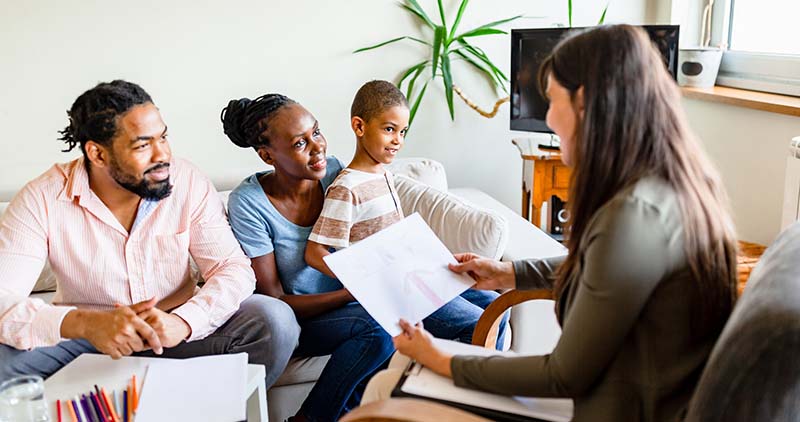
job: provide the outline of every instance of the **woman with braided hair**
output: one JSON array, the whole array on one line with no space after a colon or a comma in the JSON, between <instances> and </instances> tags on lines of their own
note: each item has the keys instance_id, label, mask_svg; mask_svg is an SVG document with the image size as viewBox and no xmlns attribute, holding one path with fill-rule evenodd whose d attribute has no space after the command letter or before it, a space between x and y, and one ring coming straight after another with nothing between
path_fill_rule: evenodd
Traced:
<instances>
[{"instance_id":1,"label":"woman with braided hair","mask_svg":"<svg viewBox=\"0 0 800 422\"><path fill-rule=\"evenodd\" d=\"M257 281L256 292L281 299L291 306L301 326L301 336L294 356L301 357L332 355L294 420L335 420L359 403L367 378L383 366L394 351L392 339L339 282L307 265L304 254L308 237L322 210L325 191L344 167L336 157L326 157L327 142L314 116L298 103L280 94L267 94L253 100L239 99L230 101L221 116L225 133L236 146L254 149L266 164L273 166L274 170L258 172L244 180L231 194L229 204L230 224L244 251L251 259ZM427 328L437 337L468 342L482 311L496 297L496 293L470 289L424 320Z\"/></svg>"},{"instance_id":2,"label":"woman with braided hair","mask_svg":"<svg viewBox=\"0 0 800 422\"><path fill-rule=\"evenodd\" d=\"M302 336L294 355L300 357L332 355L319 378L293 420L337 420L340 414L356 406L360 400L358 384L382 365L394 351L391 338L340 283L306 265L303 253L308 236L321 210L325 190L344 166L338 159L326 156L326 141L315 118L301 105L280 94L267 94L253 100L241 99L230 101L221 116L225 133L236 146L254 149L265 163L273 166L275 170L259 172L245 179L230 195L229 216L232 228L244 251L251 259L257 278L256 292L281 299L291 306L301 324Z\"/></svg>"}]
</instances>

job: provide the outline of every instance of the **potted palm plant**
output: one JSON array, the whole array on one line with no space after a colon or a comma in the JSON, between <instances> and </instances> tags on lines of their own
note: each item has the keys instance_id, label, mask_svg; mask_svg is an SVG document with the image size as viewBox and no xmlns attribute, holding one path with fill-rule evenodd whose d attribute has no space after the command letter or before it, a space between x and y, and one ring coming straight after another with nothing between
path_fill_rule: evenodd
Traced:
<instances>
[{"instance_id":1,"label":"potted palm plant","mask_svg":"<svg viewBox=\"0 0 800 422\"><path fill-rule=\"evenodd\" d=\"M399 37L370 46L358 49L353 53L359 53L379 48L396 42L407 41L419 43L430 47L430 55L426 59L407 68L401 75L396 84L402 89L405 83L406 96L411 104L410 115L411 124L430 83L438 78L442 80L446 100L451 120L454 120L454 93L460 97L468 106L480 114L489 118L495 116L500 106L509 100L507 84L509 80L505 73L497 67L484 51L472 42L475 38L508 33L497 27L523 17L520 15L487 23L466 31L459 32L461 20L468 6L468 0L461 0L457 13L449 26L441 0L437 0L438 8L439 22L434 22L416 0L403 0L399 5L410 14L421 21L426 32L427 38L408 36ZM497 100L490 111L483 110L471 100L456 83L452 69L452 63L457 60L463 60L470 64L473 68L486 75L495 89L504 92L505 96Z\"/></svg>"}]
</instances>

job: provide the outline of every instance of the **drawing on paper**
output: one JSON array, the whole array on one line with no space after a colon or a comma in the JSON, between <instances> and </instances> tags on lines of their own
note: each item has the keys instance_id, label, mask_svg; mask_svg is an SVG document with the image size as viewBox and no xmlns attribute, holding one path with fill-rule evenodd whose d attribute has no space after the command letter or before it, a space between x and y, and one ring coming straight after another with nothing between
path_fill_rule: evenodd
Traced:
<instances>
[{"instance_id":1,"label":"drawing on paper","mask_svg":"<svg viewBox=\"0 0 800 422\"><path fill-rule=\"evenodd\" d=\"M429 271L418 270L414 271L410 271L405 275L404 282L404 293L409 294L413 285L416 289L438 309L446 304L444 300L438 296L434 290L427 284L426 279L430 279L434 274Z\"/></svg>"}]
</instances>

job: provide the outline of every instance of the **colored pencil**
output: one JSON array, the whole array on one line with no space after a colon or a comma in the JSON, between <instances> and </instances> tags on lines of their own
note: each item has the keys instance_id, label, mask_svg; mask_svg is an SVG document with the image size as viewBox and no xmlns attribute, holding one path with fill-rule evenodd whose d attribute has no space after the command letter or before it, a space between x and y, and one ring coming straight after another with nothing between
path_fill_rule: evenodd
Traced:
<instances>
[{"instance_id":1,"label":"colored pencil","mask_svg":"<svg viewBox=\"0 0 800 422\"><path fill-rule=\"evenodd\" d=\"M124 422L128 422L129 420L128 403L128 399L127 390L123 392L123 421Z\"/></svg>"},{"instance_id":2,"label":"colored pencil","mask_svg":"<svg viewBox=\"0 0 800 422\"><path fill-rule=\"evenodd\" d=\"M72 422L78 422L77 415L76 417L75 411L70 401L67 401L67 406Z\"/></svg>"},{"instance_id":3,"label":"colored pencil","mask_svg":"<svg viewBox=\"0 0 800 422\"><path fill-rule=\"evenodd\" d=\"M59 400L57 400L57 421L59 422L63 422L62 417L61 401Z\"/></svg>"},{"instance_id":4,"label":"colored pencil","mask_svg":"<svg viewBox=\"0 0 800 422\"><path fill-rule=\"evenodd\" d=\"M115 414L119 414L119 410L121 409L116 392L116 390L112 390L112 393L110 397L112 399L112 403L115 409Z\"/></svg>"},{"instance_id":5,"label":"colored pencil","mask_svg":"<svg viewBox=\"0 0 800 422\"><path fill-rule=\"evenodd\" d=\"M111 421L112 420L111 415L109 409L105 406L107 406L103 399L100 389L96 384L95 387L97 400L103 413L105 422Z\"/></svg>"},{"instance_id":6,"label":"colored pencil","mask_svg":"<svg viewBox=\"0 0 800 422\"><path fill-rule=\"evenodd\" d=\"M131 417L131 410L133 406L132 393L132 385L133 381L131 380L129 383L128 387L126 390L125 395L127 402L126 414L126 418L129 422L130 421Z\"/></svg>"},{"instance_id":7,"label":"colored pencil","mask_svg":"<svg viewBox=\"0 0 800 422\"><path fill-rule=\"evenodd\" d=\"M88 399L90 404L92 405L92 408L97 416L97 420L100 422L106 422L106 418L104 417L103 412L100 407L100 403L97 401L97 397L90 390Z\"/></svg>"},{"instance_id":8,"label":"colored pencil","mask_svg":"<svg viewBox=\"0 0 800 422\"><path fill-rule=\"evenodd\" d=\"M114 422L119 422L120 420L115 410L113 405L110 400L109 397L106 392L103 388L101 388L101 392L104 400L109 408L111 419Z\"/></svg>"},{"instance_id":9,"label":"colored pencil","mask_svg":"<svg viewBox=\"0 0 800 422\"><path fill-rule=\"evenodd\" d=\"M82 403L85 404L86 412L87 410L88 415L92 422L104 422L99 417L95 410L94 405L89 397L88 398L84 393L81 398Z\"/></svg>"},{"instance_id":10,"label":"colored pencil","mask_svg":"<svg viewBox=\"0 0 800 422\"><path fill-rule=\"evenodd\" d=\"M139 391L136 380L136 376L134 373L133 378L133 383L132 381L133 387L132 393L133 403L133 412L135 413L138 408L139 396ZM147 367L145 371L145 377L147 372L147 371Z\"/></svg>"},{"instance_id":11,"label":"colored pencil","mask_svg":"<svg viewBox=\"0 0 800 422\"><path fill-rule=\"evenodd\" d=\"M76 395L76 398L72 400L73 406L75 407L75 411L78 418L79 422L88 422L81 407L80 403Z\"/></svg>"},{"instance_id":12,"label":"colored pencil","mask_svg":"<svg viewBox=\"0 0 800 422\"><path fill-rule=\"evenodd\" d=\"M97 411L100 412L100 416L103 418L103 422L109 422L108 415L108 413L104 404L103 405L103 400L99 393L98 394L92 393L91 393L93 398L94 398L95 407L97 407Z\"/></svg>"},{"instance_id":13,"label":"colored pencil","mask_svg":"<svg viewBox=\"0 0 800 422\"><path fill-rule=\"evenodd\" d=\"M83 414L83 418L88 422L95 422L92 416L92 412L89 411L89 405L86 401L86 396L81 397L75 396L75 400L80 404L81 413Z\"/></svg>"}]
</instances>

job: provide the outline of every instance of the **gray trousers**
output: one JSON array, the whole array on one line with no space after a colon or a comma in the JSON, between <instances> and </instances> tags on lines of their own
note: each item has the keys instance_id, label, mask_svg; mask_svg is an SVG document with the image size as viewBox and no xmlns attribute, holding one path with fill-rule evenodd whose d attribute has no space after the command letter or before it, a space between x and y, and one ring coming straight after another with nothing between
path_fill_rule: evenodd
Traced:
<instances>
[{"instance_id":1,"label":"gray trousers","mask_svg":"<svg viewBox=\"0 0 800 422\"><path fill-rule=\"evenodd\" d=\"M298 343L300 328L290 307L283 301L267 296L256 294L245 300L235 314L223 325L212 334L204 339L191 342L183 342L173 348L165 349L161 357L174 358L185 358L209 355L230 354L244 352L248 353L249 363L265 365L266 369L266 384L268 389L280 376ZM61 342L55 346L38 348L28 351L24 351L0 344L0 382L18 375L38 375L47 378L83 353L99 353L88 341L80 339ZM135 353L135 356L156 356L150 351Z\"/></svg>"}]
</instances>

